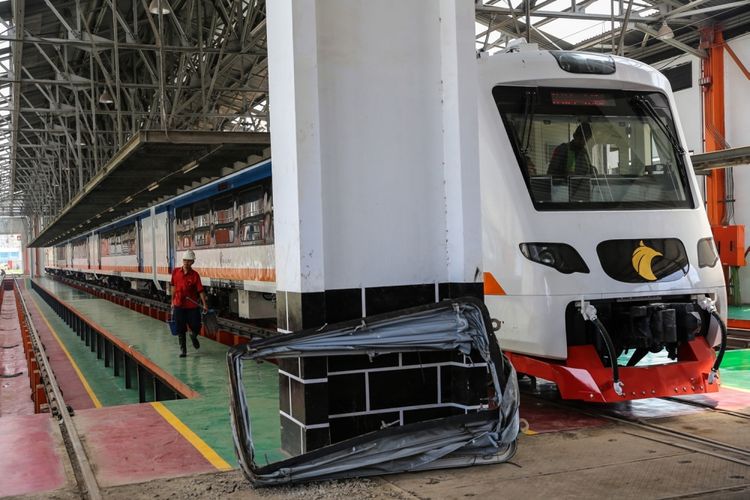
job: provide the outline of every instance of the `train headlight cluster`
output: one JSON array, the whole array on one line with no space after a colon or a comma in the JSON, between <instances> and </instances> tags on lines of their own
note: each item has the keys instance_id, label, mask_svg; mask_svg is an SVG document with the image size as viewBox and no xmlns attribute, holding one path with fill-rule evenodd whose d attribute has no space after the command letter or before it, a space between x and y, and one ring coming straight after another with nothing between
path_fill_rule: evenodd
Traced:
<instances>
[{"instance_id":1,"label":"train headlight cluster","mask_svg":"<svg viewBox=\"0 0 750 500\"><path fill-rule=\"evenodd\" d=\"M590 271L580 254L570 245L562 243L521 243L519 246L522 254L528 259L534 262L551 267L562 273L567 274L578 272L585 273L589 273Z\"/></svg>"}]
</instances>

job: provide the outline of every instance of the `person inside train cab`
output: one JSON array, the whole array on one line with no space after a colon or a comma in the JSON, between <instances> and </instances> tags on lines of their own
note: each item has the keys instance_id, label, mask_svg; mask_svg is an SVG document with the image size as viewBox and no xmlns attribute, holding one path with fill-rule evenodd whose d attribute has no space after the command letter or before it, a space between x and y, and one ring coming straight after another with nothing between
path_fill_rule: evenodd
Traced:
<instances>
[{"instance_id":1,"label":"person inside train cab","mask_svg":"<svg viewBox=\"0 0 750 500\"><path fill-rule=\"evenodd\" d=\"M172 274L170 288L172 298L173 316L176 326L180 349L180 357L186 357L186 334L188 326L191 331L191 340L195 349L199 348L200 344L197 338L200 332L201 324L200 305L205 313L208 309L206 295L203 288L199 274L191 268L195 260L195 254L191 249L183 254L182 266L175 269Z\"/></svg>"},{"instance_id":2,"label":"person inside train cab","mask_svg":"<svg viewBox=\"0 0 750 500\"><path fill-rule=\"evenodd\" d=\"M559 177L565 177L573 175L589 175L593 173L594 169L591 163L587 145L593 135L590 123L584 122L577 127L574 132L571 141L560 144L554 150L548 168L548 175Z\"/></svg>"}]
</instances>

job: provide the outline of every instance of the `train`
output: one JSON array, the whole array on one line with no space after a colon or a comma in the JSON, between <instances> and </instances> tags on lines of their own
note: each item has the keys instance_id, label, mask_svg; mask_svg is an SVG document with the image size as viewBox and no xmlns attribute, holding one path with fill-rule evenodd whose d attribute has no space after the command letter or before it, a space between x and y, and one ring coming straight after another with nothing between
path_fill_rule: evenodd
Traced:
<instances>
[{"instance_id":1,"label":"train","mask_svg":"<svg viewBox=\"0 0 750 500\"><path fill-rule=\"evenodd\" d=\"M520 373L554 382L563 398L603 403L644 398L716 392L720 385L718 373L727 307L724 277L695 174L692 169L668 79L644 63L617 56L580 52L539 50L531 44L521 44L499 54L478 56L479 167L481 184L484 296L500 344ZM101 281L155 295L162 294L178 252L194 249L199 270L214 299L230 314L243 318L274 318L275 267L273 245L273 209L270 159L47 250L47 272Z\"/></svg>"},{"instance_id":2,"label":"train","mask_svg":"<svg viewBox=\"0 0 750 500\"><path fill-rule=\"evenodd\" d=\"M192 249L197 257L195 266L211 296L212 305L224 316L234 319L263 320L275 319L275 267L273 221L273 198L271 184L271 159L259 163L79 236L56 246L43 249L46 273L141 295L151 299L165 301L172 270L179 265L179 254Z\"/></svg>"}]
</instances>

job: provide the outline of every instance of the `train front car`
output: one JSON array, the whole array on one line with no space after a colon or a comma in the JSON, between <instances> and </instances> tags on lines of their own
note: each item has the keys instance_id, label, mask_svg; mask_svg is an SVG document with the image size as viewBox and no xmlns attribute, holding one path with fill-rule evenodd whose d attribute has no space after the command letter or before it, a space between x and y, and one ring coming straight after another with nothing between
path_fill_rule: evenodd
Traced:
<instances>
[{"instance_id":1,"label":"train front car","mask_svg":"<svg viewBox=\"0 0 750 500\"><path fill-rule=\"evenodd\" d=\"M724 280L697 183L689 161L668 81L658 72L645 64L623 58L581 53L523 50L480 59L480 153L484 235L485 299L493 317L498 319L496 335L518 371L555 382L563 398L602 402L718 391L714 347L721 342L720 321L727 312Z\"/></svg>"}]
</instances>

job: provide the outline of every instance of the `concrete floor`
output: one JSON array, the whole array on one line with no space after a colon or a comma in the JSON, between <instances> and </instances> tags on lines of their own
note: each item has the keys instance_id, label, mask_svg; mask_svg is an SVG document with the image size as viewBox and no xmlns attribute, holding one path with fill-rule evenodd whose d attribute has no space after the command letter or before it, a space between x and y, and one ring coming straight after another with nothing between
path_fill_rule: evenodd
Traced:
<instances>
[{"instance_id":1,"label":"concrete floor","mask_svg":"<svg viewBox=\"0 0 750 500\"><path fill-rule=\"evenodd\" d=\"M84 398L75 419L106 498L330 498L353 499L366 498L435 499L486 496L510 498L750 498L750 468L747 463L692 448L683 440L589 414L594 406L561 407L549 387L542 384L537 394L522 397L521 416L529 423L529 433L520 436L517 455L507 464L406 474L281 488L254 489L238 470L216 472L217 465L197 452L170 419L186 426L232 465L236 464L227 433L225 374L211 358L225 353L225 348L204 340L200 353L191 352L192 364L176 358L174 340L168 333L144 343L143 337L151 318L122 319L136 313L99 299L73 294L65 298L109 328L138 347L172 374L201 389L201 398L154 404L127 404L118 391L103 384L94 368L84 366L83 372L94 378L90 387L103 403L120 405L96 409ZM721 374L724 387L719 393L689 398L694 401L734 412L738 415L690 406L672 400L644 400L605 407L612 414L641 419L664 427L720 441L746 450L750 449L750 435L746 426L750 417L750 392L742 384L750 370L746 353L729 356L731 368ZM78 498L66 458L46 461L62 463L59 469L47 475L57 482L23 498ZM36 318L55 330L62 344L80 342L73 333L68 340L64 324L57 324L42 301L33 299ZM11 441L17 422L7 421L5 457L11 460L10 450L22 450L26 442ZM274 370L258 373L249 379L253 386L273 386L276 374ZM52 431L50 449L59 449L59 440ZM22 493L23 489L3 489L0 495ZM271 409L276 424L278 409ZM3 470L14 465L6 460Z\"/></svg>"}]
</instances>

